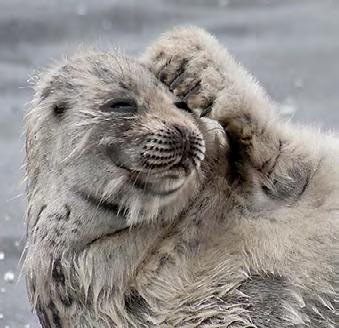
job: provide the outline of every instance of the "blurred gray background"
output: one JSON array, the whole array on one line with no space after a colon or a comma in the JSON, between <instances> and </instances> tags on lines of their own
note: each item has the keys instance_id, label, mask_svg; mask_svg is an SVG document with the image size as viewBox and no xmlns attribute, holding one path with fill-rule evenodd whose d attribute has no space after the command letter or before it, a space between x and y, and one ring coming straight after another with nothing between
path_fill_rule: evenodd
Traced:
<instances>
[{"instance_id":1,"label":"blurred gray background","mask_svg":"<svg viewBox=\"0 0 339 328\"><path fill-rule=\"evenodd\" d=\"M80 45L97 45L103 48L110 48L115 45L127 50L130 54L138 54L160 33L177 24L191 23L204 27L217 36L230 50L263 84L280 106L282 113L293 120L315 124L326 129L339 129L339 1L335 0L141 0L29 0L0 0L0 328L39 327L27 303L23 279L19 279L20 267L18 263L24 242L24 186L22 182L23 172L20 168L23 161L23 118L26 104L30 101L32 94L27 82L34 70L51 62L52 58L60 58L65 52L69 53Z\"/></svg>"}]
</instances>

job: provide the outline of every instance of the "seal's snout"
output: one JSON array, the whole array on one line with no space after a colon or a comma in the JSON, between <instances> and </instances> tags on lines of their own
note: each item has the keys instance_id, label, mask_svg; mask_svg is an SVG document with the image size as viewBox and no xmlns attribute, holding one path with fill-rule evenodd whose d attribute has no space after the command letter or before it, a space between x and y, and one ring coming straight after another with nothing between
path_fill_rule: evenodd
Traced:
<instances>
[{"instance_id":1,"label":"seal's snout","mask_svg":"<svg viewBox=\"0 0 339 328\"><path fill-rule=\"evenodd\" d=\"M167 127L163 127L157 131L148 136L145 143L142 156L145 167L153 169L167 169L180 167L184 168L186 172L200 165L200 162L204 159L205 149L205 145L204 140L199 132L195 131L182 125L176 124Z\"/></svg>"}]
</instances>

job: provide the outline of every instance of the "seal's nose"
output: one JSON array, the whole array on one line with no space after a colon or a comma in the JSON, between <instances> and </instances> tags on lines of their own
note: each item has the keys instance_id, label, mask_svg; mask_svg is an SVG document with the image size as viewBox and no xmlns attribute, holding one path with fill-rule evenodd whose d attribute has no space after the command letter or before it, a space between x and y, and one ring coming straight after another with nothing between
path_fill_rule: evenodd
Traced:
<instances>
[{"instance_id":1,"label":"seal's nose","mask_svg":"<svg viewBox=\"0 0 339 328\"><path fill-rule=\"evenodd\" d=\"M176 166L183 166L187 171L200 165L200 162L204 159L205 147L204 140L198 131L194 131L180 124L175 124L159 130L152 134L148 137L144 146L144 152L142 156L146 167L154 169L168 169L175 165Z\"/></svg>"}]
</instances>

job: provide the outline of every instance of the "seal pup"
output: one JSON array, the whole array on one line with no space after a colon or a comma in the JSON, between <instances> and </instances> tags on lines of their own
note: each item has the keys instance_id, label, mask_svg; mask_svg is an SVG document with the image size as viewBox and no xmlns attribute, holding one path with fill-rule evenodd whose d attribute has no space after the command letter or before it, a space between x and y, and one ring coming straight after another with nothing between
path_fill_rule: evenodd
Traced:
<instances>
[{"instance_id":1,"label":"seal pup","mask_svg":"<svg viewBox=\"0 0 339 328\"><path fill-rule=\"evenodd\" d=\"M25 268L30 299L44 327L304 327L333 327L333 251L338 205L337 140L307 128L300 129L296 139L296 128L270 118L267 123L251 111L260 103L263 111L272 108L265 94L241 67L233 62L215 40L199 29L177 29L166 35L152 46L140 62L122 55L96 53L78 56L42 73L27 121L28 242ZM223 98L205 90L219 90L216 83L189 83L184 74L191 65L176 65L183 58L191 60L199 57L199 52L199 48L208 61L195 72L206 73L204 66L212 72L206 76L220 79L224 84ZM272 174L254 168L252 154L259 151L258 160L276 155L273 140L286 137L285 148L274 162L268 161ZM186 81L189 97L179 94L175 87L181 81ZM208 106L191 101L205 98L215 100ZM243 137L244 122L250 123L250 137ZM210 52L218 55L226 66L219 66ZM261 140L256 125L265 127ZM236 109L238 115L230 116L228 109ZM174 79L169 84L168 72L172 70ZM262 142L259 147L253 147L253 142ZM271 183L274 176L278 178L276 183Z\"/></svg>"}]
</instances>

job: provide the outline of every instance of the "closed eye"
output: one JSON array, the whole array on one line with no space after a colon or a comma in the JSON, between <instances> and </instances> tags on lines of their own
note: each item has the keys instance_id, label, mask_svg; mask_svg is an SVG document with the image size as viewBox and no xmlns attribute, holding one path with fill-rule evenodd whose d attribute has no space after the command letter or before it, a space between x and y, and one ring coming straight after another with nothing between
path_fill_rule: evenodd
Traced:
<instances>
[{"instance_id":1,"label":"closed eye","mask_svg":"<svg viewBox=\"0 0 339 328\"><path fill-rule=\"evenodd\" d=\"M137 103L134 99L126 98L118 98L110 100L100 107L100 110L104 112L110 113L125 114L133 114L137 113L138 107Z\"/></svg>"}]
</instances>

